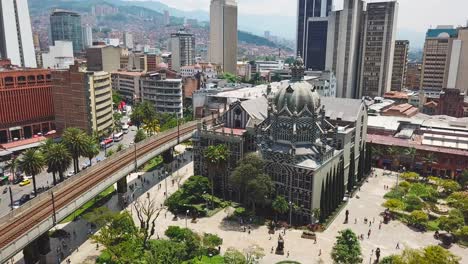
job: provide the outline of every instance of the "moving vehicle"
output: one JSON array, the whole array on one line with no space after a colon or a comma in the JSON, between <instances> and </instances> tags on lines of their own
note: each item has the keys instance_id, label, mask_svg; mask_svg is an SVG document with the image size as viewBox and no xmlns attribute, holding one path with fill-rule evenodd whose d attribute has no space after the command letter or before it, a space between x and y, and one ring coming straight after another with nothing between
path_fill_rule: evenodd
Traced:
<instances>
[{"instance_id":1,"label":"moving vehicle","mask_svg":"<svg viewBox=\"0 0 468 264\"><path fill-rule=\"evenodd\" d=\"M31 180L29 179L25 179L23 180L18 184L21 186L25 186L30 184L31 182Z\"/></svg>"},{"instance_id":2,"label":"moving vehicle","mask_svg":"<svg viewBox=\"0 0 468 264\"><path fill-rule=\"evenodd\" d=\"M124 133L123 132L119 132L121 133L114 134L113 139L114 142L119 142L123 140L123 137Z\"/></svg>"},{"instance_id":3,"label":"moving vehicle","mask_svg":"<svg viewBox=\"0 0 468 264\"><path fill-rule=\"evenodd\" d=\"M88 161L87 161L83 163L82 166L82 170L87 169L85 168L91 167L91 163Z\"/></svg>"},{"instance_id":4,"label":"moving vehicle","mask_svg":"<svg viewBox=\"0 0 468 264\"><path fill-rule=\"evenodd\" d=\"M128 134L129 130L129 125L123 125L122 128L122 130L124 134Z\"/></svg>"},{"instance_id":5,"label":"moving vehicle","mask_svg":"<svg viewBox=\"0 0 468 264\"><path fill-rule=\"evenodd\" d=\"M32 179L32 176L24 176L23 179Z\"/></svg>"},{"instance_id":6,"label":"moving vehicle","mask_svg":"<svg viewBox=\"0 0 468 264\"><path fill-rule=\"evenodd\" d=\"M30 195L26 194L24 194L21 198L13 203L13 209L17 209L18 208L25 203L30 200Z\"/></svg>"},{"instance_id":7,"label":"moving vehicle","mask_svg":"<svg viewBox=\"0 0 468 264\"><path fill-rule=\"evenodd\" d=\"M112 146L114 141L113 140L112 138L108 138L104 140L100 143L101 148L103 149L108 148Z\"/></svg>"},{"instance_id":8,"label":"moving vehicle","mask_svg":"<svg viewBox=\"0 0 468 264\"><path fill-rule=\"evenodd\" d=\"M16 177L13 182L13 184L17 184L21 182L22 180L23 182L23 178L19 177Z\"/></svg>"}]
</instances>

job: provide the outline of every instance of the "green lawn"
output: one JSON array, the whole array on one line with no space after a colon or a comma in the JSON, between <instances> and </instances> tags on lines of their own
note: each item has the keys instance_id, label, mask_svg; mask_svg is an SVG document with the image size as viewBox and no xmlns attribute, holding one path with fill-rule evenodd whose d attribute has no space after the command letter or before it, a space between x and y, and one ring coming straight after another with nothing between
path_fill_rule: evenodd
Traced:
<instances>
[{"instance_id":1,"label":"green lawn","mask_svg":"<svg viewBox=\"0 0 468 264\"><path fill-rule=\"evenodd\" d=\"M114 186L112 185L102 192L97 196L93 199L84 204L84 205L74 212L61 221L60 223L67 223L73 220L74 218L79 216L83 214L88 211L101 206L108 201L113 194L115 190Z\"/></svg>"},{"instance_id":2,"label":"green lawn","mask_svg":"<svg viewBox=\"0 0 468 264\"><path fill-rule=\"evenodd\" d=\"M196 264L224 264L224 259L222 256L218 255L212 257L204 256L199 261L198 257L196 257L189 262L187 261L182 263L187 264L187 263Z\"/></svg>"},{"instance_id":3,"label":"green lawn","mask_svg":"<svg viewBox=\"0 0 468 264\"><path fill-rule=\"evenodd\" d=\"M163 160L162 156L157 156L146 163L144 164L143 169L144 172L149 172L155 170L163 161Z\"/></svg>"}]
</instances>

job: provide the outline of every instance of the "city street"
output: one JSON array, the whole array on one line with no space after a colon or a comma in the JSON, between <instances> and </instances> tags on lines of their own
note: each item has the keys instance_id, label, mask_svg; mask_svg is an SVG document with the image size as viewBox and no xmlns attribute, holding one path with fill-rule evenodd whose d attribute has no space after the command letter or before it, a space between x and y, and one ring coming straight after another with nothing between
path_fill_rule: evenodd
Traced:
<instances>
[{"instance_id":1,"label":"city street","mask_svg":"<svg viewBox=\"0 0 468 264\"><path fill-rule=\"evenodd\" d=\"M2 186L0 190L2 191L6 188L11 187L13 195L13 201L19 200L23 194L30 194L32 198L31 192L33 191L33 186L32 182L25 186L19 186L19 184L14 184ZM116 150L118 145L121 144L127 149L133 141L136 133L136 127L133 126L129 128L128 134L124 134L122 142L115 142L112 147L111 147L106 150ZM47 172L47 168L45 168L43 172L36 176L37 188L47 186L52 186L53 184L52 174ZM10 196L9 192L3 193L3 191L0 195L0 217L6 214L11 211L10 202ZM105 154L103 149L101 149L99 155L93 159L93 165L99 160L105 159ZM89 159L82 157L80 160L80 167L85 163L89 162ZM72 171L72 167L70 167L65 174L65 177L68 172Z\"/></svg>"}]
</instances>

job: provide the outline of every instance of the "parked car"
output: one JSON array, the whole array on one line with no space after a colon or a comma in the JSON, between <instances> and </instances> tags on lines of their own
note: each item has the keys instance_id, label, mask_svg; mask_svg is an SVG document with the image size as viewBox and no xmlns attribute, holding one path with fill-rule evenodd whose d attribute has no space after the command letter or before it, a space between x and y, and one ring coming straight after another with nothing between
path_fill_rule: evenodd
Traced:
<instances>
[{"instance_id":1,"label":"parked car","mask_svg":"<svg viewBox=\"0 0 468 264\"><path fill-rule=\"evenodd\" d=\"M29 179L25 179L23 180L18 184L21 186L25 186L30 184L31 182L31 180Z\"/></svg>"},{"instance_id":2,"label":"parked car","mask_svg":"<svg viewBox=\"0 0 468 264\"><path fill-rule=\"evenodd\" d=\"M67 177L71 177L71 176L75 175L75 172L71 171L67 173Z\"/></svg>"},{"instance_id":3,"label":"parked car","mask_svg":"<svg viewBox=\"0 0 468 264\"><path fill-rule=\"evenodd\" d=\"M23 179L32 179L34 177L30 176L24 176Z\"/></svg>"},{"instance_id":4,"label":"parked car","mask_svg":"<svg viewBox=\"0 0 468 264\"><path fill-rule=\"evenodd\" d=\"M17 209L18 208L28 201L30 200L30 195L26 194L24 194L21 198L13 203L13 209Z\"/></svg>"},{"instance_id":5,"label":"parked car","mask_svg":"<svg viewBox=\"0 0 468 264\"><path fill-rule=\"evenodd\" d=\"M15 184L17 184L23 181L23 178L21 177L16 177L13 182Z\"/></svg>"},{"instance_id":6,"label":"parked car","mask_svg":"<svg viewBox=\"0 0 468 264\"><path fill-rule=\"evenodd\" d=\"M82 170L87 169L85 168L91 167L91 163L88 161L82 164Z\"/></svg>"}]
</instances>

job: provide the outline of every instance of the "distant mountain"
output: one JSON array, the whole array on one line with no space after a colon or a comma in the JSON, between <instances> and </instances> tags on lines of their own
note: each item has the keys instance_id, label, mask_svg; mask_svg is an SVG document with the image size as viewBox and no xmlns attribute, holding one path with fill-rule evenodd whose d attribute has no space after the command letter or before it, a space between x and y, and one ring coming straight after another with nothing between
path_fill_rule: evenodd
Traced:
<instances>
[{"instance_id":1,"label":"distant mountain","mask_svg":"<svg viewBox=\"0 0 468 264\"><path fill-rule=\"evenodd\" d=\"M270 15L247 15L239 14L238 21L240 31L241 30L253 33L262 36L267 29L274 35L289 39L296 39L295 30L296 26L295 17ZM200 21L209 21L209 12L202 10L184 11L170 7L163 3L156 1L134 1L128 0L123 4L145 7L162 13L166 10L168 10L171 16L190 18L198 19ZM117 2L122 3L120 0Z\"/></svg>"}]
</instances>

